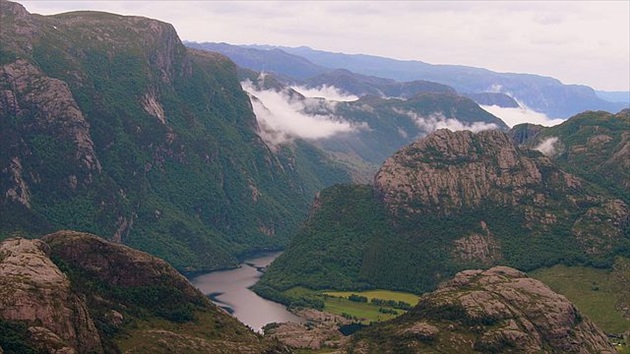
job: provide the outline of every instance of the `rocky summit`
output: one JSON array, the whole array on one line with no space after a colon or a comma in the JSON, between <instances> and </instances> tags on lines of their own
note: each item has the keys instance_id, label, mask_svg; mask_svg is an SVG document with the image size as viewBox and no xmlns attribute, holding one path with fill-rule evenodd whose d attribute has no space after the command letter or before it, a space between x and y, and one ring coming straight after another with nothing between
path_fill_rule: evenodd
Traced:
<instances>
[{"instance_id":1,"label":"rocky summit","mask_svg":"<svg viewBox=\"0 0 630 354\"><path fill-rule=\"evenodd\" d=\"M436 290L421 297L419 304L406 314L390 322L376 325L357 334L349 346L349 351L355 353L415 353L434 352L457 353L616 353L615 349L608 341L606 336L565 297L554 292L540 281L530 278L526 274L509 267L498 266L487 270L469 270L460 272L451 279L442 283Z\"/></svg>"}]
</instances>

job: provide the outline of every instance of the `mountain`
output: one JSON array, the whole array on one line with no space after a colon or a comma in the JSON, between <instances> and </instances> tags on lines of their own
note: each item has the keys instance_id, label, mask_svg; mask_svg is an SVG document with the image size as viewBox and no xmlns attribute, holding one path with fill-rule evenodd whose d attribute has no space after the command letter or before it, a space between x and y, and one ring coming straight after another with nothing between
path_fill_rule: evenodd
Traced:
<instances>
[{"instance_id":1,"label":"mountain","mask_svg":"<svg viewBox=\"0 0 630 354\"><path fill-rule=\"evenodd\" d=\"M420 353L429 352L452 353L560 353L617 353L616 349L608 341L608 337L564 297L554 292L541 282L528 277L523 273L509 267L496 267L486 270L467 270L444 282L433 292L423 295L418 304L407 313L391 321L380 323L356 333L347 347L349 353Z\"/></svg>"},{"instance_id":2,"label":"mountain","mask_svg":"<svg viewBox=\"0 0 630 354\"><path fill-rule=\"evenodd\" d=\"M94 12L75 12L49 16L30 15L20 4L1 0L0 135L0 237L5 238L17 231L31 237L61 229L72 229L94 233L162 257L182 271L196 271L234 266L238 258L252 252L283 247L308 211L308 204L315 192L325 186L351 180L344 167L332 162L325 153L307 144L293 144L272 151L259 135L260 129L249 98L240 85L236 66L226 56L185 48L171 25L151 19Z\"/></svg>"},{"instance_id":3,"label":"mountain","mask_svg":"<svg viewBox=\"0 0 630 354\"><path fill-rule=\"evenodd\" d=\"M484 92L480 93L466 93L462 94L462 95L471 99L480 105L491 106L496 106L506 108L518 108L521 106L513 98L506 94L502 93Z\"/></svg>"},{"instance_id":4,"label":"mountain","mask_svg":"<svg viewBox=\"0 0 630 354\"><path fill-rule=\"evenodd\" d=\"M464 269L507 265L526 271L559 263L610 267L616 254L627 254L630 244L630 213L627 204L617 196L578 176L565 171L550 158L537 151L518 146L508 134L497 130L488 130L479 132L439 130L404 147L387 159L375 175L373 185L340 185L324 189L314 201L310 217L283 254L269 268L257 286L260 293L280 299L286 290L299 286L315 289L353 289L380 288L421 293L432 289L442 280Z\"/></svg>"},{"instance_id":5,"label":"mountain","mask_svg":"<svg viewBox=\"0 0 630 354\"><path fill-rule=\"evenodd\" d=\"M597 96L598 96L603 99L610 102L618 102L625 103L626 105L630 104L630 91L596 91Z\"/></svg>"},{"instance_id":6,"label":"mountain","mask_svg":"<svg viewBox=\"0 0 630 354\"><path fill-rule=\"evenodd\" d=\"M440 93L447 93L456 94L455 90L448 86L426 81L398 82L394 80L375 77L357 74L345 69L336 69L336 70L305 79L303 83L306 88L316 88L324 86L333 86L343 91L360 97L368 95L380 97L393 97L406 99L421 93L429 92Z\"/></svg>"},{"instance_id":7,"label":"mountain","mask_svg":"<svg viewBox=\"0 0 630 354\"><path fill-rule=\"evenodd\" d=\"M0 343L6 353L69 353L172 352L203 353L225 353L237 351L251 353L286 353L284 348L263 339L212 303L173 268L162 260L122 245L109 242L89 234L67 231L61 231L36 240L13 238L0 242L0 329Z\"/></svg>"},{"instance_id":8,"label":"mountain","mask_svg":"<svg viewBox=\"0 0 630 354\"><path fill-rule=\"evenodd\" d=\"M372 96L365 96L357 101L340 103L336 105L335 114L357 124L366 124L370 128L359 132L357 138L362 142L352 147L351 151L343 146L344 139L330 139L317 143L324 149L331 152L340 151L347 153L353 152L369 162L380 164L390 155L403 146L441 127L447 127L454 130L463 129L479 130L491 128L508 129L503 121L482 109L472 100L452 93L434 92L423 92L405 100L395 99L388 99Z\"/></svg>"},{"instance_id":9,"label":"mountain","mask_svg":"<svg viewBox=\"0 0 630 354\"><path fill-rule=\"evenodd\" d=\"M244 88L252 98L255 112L262 127L263 135L271 146L288 139L283 134L290 136L308 135L314 131L338 130L334 133L315 139L307 139L309 143L326 152L352 171L354 181L369 181L377 168L387 157L406 144L439 128L446 127L455 130L510 129L503 121L479 107L473 100L456 94L452 89L442 85L425 82L396 83L390 80L366 77L343 71L339 72L337 85L351 92L379 92L379 95L364 95L360 98L337 92L333 97L318 97L320 93L326 95L325 89L315 89L318 85L310 86L316 93L309 93L309 87L288 85L272 74L257 74L243 69L242 74ZM309 131L298 133L295 127L300 122L313 127ZM406 96L393 98L381 97L386 90L390 94ZM305 97L307 93L314 97Z\"/></svg>"},{"instance_id":10,"label":"mountain","mask_svg":"<svg viewBox=\"0 0 630 354\"><path fill-rule=\"evenodd\" d=\"M350 70L354 73L405 82L416 80L423 80L450 86L462 94L497 93L507 94L529 108L553 118L566 118L587 110L602 110L616 112L629 106L627 102L611 102L599 97L592 88L581 85L566 85L553 78L529 74L499 73L485 69L454 65L434 65L418 61L404 61L381 57L361 54L353 55L316 50L306 47L256 46L230 46L228 50L211 43L203 43L198 45L213 49L231 57L237 57L236 53L259 51L256 64L249 64L254 71L264 66L264 52L280 50L288 54L302 57L314 65L325 68ZM287 61L284 68L276 68L278 74L290 76L289 69L295 61Z\"/></svg>"},{"instance_id":11,"label":"mountain","mask_svg":"<svg viewBox=\"0 0 630 354\"><path fill-rule=\"evenodd\" d=\"M520 143L532 148L542 151L565 170L593 183L597 184L623 199L626 204L630 203L630 109L626 109L616 114L601 111L595 112L591 111L582 113L563 123L553 127L540 127L537 132L524 139ZM524 129L516 126L515 131Z\"/></svg>"},{"instance_id":12,"label":"mountain","mask_svg":"<svg viewBox=\"0 0 630 354\"><path fill-rule=\"evenodd\" d=\"M183 43L188 47L206 51L222 53L227 56L239 66L245 68L258 72L270 72L282 75L292 79L303 80L315 76L328 73L331 69L319 66L300 56L290 54L280 49L261 50L253 48L245 48L224 43L199 43L187 41Z\"/></svg>"}]
</instances>

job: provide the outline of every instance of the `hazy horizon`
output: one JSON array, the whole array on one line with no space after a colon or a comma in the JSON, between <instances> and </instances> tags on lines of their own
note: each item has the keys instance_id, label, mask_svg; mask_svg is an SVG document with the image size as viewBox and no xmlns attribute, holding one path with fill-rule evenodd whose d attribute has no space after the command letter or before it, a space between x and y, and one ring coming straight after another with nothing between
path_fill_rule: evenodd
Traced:
<instances>
[{"instance_id":1,"label":"hazy horizon","mask_svg":"<svg viewBox=\"0 0 630 354\"><path fill-rule=\"evenodd\" d=\"M459 1L366 2L352 1L319 2L295 1L274 2L264 1L55 1L27 0L19 1L29 12L47 15L80 10L105 11L123 15L145 16L173 24L182 40L201 42L224 42L236 45L255 44L292 47L305 46L324 51L373 55L400 60L417 60L432 64L448 64L478 67L498 72L525 73L553 77L566 84L587 85L599 91L630 92L630 1L503 1L493 2Z\"/></svg>"}]
</instances>

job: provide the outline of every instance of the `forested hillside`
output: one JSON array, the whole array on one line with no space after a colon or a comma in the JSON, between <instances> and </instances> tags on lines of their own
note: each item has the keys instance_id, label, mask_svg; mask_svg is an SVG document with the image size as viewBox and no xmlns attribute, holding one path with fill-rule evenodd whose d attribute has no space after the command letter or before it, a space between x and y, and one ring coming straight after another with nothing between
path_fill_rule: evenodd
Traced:
<instances>
[{"instance_id":1,"label":"forested hillside","mask_svg":"<svg viewBox=\"0 0 630 354\"><path fill-rule=\"evenodd\" d=\"M350 180L348 174L313 146L298 143L272 151L258 135L259 128L248 97L239 84L236 67L229 59L219 54L191 50L184 47L171 25L150 19L93 12L78 12L49 16L30 15L20 4L1 1L1 25L0 109L1 117L0 190L1 234L3 238L15 232L34 237L59 228L92 232L163 257L181 270L215 269L235 264L237 258L250 252L283 247L304 216L315 192L326 185Z\"/></svg>"},{"instance_id":2,"label":"forested hillside","mask_svg":"<svg viewBox=\"0 0 630 354\"><path fill-rule=\"evenodd\" d=\"M377 288L404 290L420 293L433 289L438 282L460 270L501 264L527 271L559 263L610 267L616 254L628 254L630 247L630 227L628 206L621 197L584 178L566 172L550 158L538 151L517 146L509 135L495 130L478 132L439 130L405 147L387 159L375 177L373 186L345 185L328 188L321 193L314 203L310 217L283 255L274 262L257 286L261 294L280 296L285 290L298 286L314 289L354 289ZM623 116L607 115L607 126L613 125ZM590 165L582 165L583 171L588 171ZM616 131L615 136L628 133Z\"/></svg>"}]
</instances>

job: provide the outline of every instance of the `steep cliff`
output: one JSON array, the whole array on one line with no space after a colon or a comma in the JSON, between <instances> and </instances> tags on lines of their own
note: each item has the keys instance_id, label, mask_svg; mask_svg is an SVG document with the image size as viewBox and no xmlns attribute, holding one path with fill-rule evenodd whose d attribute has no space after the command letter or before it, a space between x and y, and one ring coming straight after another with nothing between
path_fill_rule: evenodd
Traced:
<instances>
[{"instance_id":1,"label":"steep cliff","mask_svg":"<svg viewBox=\"0 0 630 354\"><path fill-rule=\"evenodd\" d=\"M0 213L0 237L4 238L17 231L33 236L65 228L95 233L165 258L179 269L191 271L232 266L243 254L283 247L307 211L309 201L318 189L336 182L349 181L349 175L315 147L298 145L272 151L258 135L259 130L248 95L240 88L235 65L223 55L184 48L172 25L151 19L94 12L77 12L48 16L31 15L19 4L3 0L0 4L1 27L0 100Z\"/></svg>"},{"instance_id":2,"label":"steep cliff","mask_svg":"<svg viewBox=\"0 0 630 354\"><path fill-rule=\"evenodd\" d=\"M154 352L229 353L238 350L245 353L284 352L284 348L264 340L213 304L172 267L162 260L122 245L109 242L89 234L70 231L62 231L45 236L42 240L30 240L19 238L8 239L0 244L0 322L13 332L1 331L0 341L7 350L19 352L28 348L44 352L82 353L125 352Z\"/></svg>"},{"instance_id":3,"label":"steep cliff","mask_svg":"<svg viewBox=\"0 0 630 354\"><path fill-rule=\"evenodd\" d=\"M541 282L528 277L523 273L509 267L495 267L485 271L479 270L469 270L458 273L455 277L443 283L433 292L423 295L418 305L406 314L396 319L357 333L349 345L348 353L417 353L430 352L473 353L477 352L492 353L506 352L521 353L616 353L615 348L609 343L605 334L600 330L571 303L565 297L554 292Z\"/></svg>"},{"instance_id":4,"label":"steep cliff","mask_svg":"<svg viewBox=\"0 0 630 354\"><path fill-rule=\"evenodd\" d=\"M559 263L595 265L599 267L611 267L614 255L626 253L629 246L630 211L625 202L604 191L597 185L563 170L550 158L537 151L517 146L508 134L494 130L480 132L439 130L403 148L385 161L375 177L373 186L336 186L322 191L315 202L309 219L282 256L273 263L258 286L265 293L281 292L294 286L358 289L370 287L406 290L420 292L431 290L438 282L462 269L506 265L528 270Z\"/></svg>"}]
</instances>

